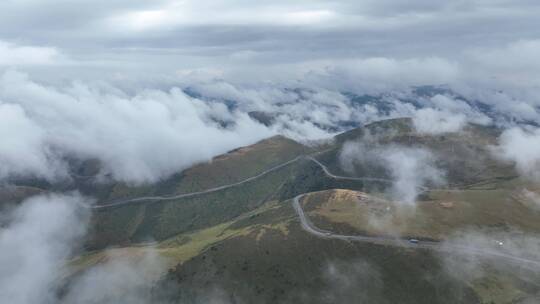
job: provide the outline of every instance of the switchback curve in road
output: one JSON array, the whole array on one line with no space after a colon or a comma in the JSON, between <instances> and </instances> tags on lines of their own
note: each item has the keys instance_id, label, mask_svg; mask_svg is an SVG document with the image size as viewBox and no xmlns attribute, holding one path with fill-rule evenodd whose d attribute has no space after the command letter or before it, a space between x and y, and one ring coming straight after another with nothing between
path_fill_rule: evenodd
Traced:
<instances>
[{"instance_id":1,"label":"switchback curve in road","mask_svg":"<svg viewBox=\"0 0 540 304\"><path fill-rule=\"evenodd\" d=\"M511 261L525 266L531 266L540 271L540 261L533 260L509 254L503 252L469 246L460 245L444 244L440 242L434 241L416 240L411 243L411 239L385 236L346 235L338 234L315 227L303 210L299 200L307 194L300 194L293 198L292 203L295 210L299 218L302 229L308 233L317 237L325 239L335 239L344 241L359 242L382 245L406 248L419 248L451 253L466 254L495 258L499 258Z\"/></svg>"},{"instance_id":2,"label":"switchback curve in road","mask_svg":"<svg viewBox=\"0 0 540 304\"><path fill-rule=\"evenodd\" d=\"M302 159L306 159L313 162L319 166L328 177L340 180L363 181L392 183L392 180L380 178L366 177L351 177L335 175L323 164L312 156L301 155L296 157L295 158L268 169L256 175L238 182L211 188L200 191L168 196L143 196L113 201L103 204L91 206L90 208L94 210L101 210L119 207L126 205L147 202L153 202L174 200L199 196L239 186L257 179L277 170L287 166Z\"/></svg>"},{"instance_id":3,"label":"switchback curve in road","mask_svg":"<svg viewBox=\"0 0 540 304\"><path fill-rule=\"evenodd\" d=\"M340 240L394 246L405 248L419 248L450 252L457 252L501 258L536 267L540 270L540 262L507 254L501 252L459 245L451 246L441 246L441 242L418 240L412 243L409 239L383 236L343 235L320 229L314 226L304 212L300 204L300 199L308 193L304 193L293 198L293 206L300 220L302 228L307 232L315 236L326 239L336 239ZM364 181L370 181L392 183L392 180L380 178L366 177L351 177L335 175L323 164L312 156L306 156L302 155L295 158L268 169L254 176L248 178L241 181L200 191L169 196L142 196L90 207L96 210L112 208L134 203L138 203L148 201L165 201L198 196L224 190L244 184L262 177L270 173L302 159L306 159L311 161L318 165L328 177L341 180ZM422 191L427 191L427 188L423 188Z\"/></svg>"}]
</instances>

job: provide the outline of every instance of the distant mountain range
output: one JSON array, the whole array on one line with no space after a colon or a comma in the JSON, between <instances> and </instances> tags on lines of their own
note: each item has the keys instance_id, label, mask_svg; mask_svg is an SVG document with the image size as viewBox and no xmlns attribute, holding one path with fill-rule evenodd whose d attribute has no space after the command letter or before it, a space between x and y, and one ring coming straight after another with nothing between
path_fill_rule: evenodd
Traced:
<instances>
[{"instance_id":1,"label":"distant mountain range","mask_svg":"<svg viewBox=\"0 0 540 304\"><path fill-rule=\"evenodd\" d=\"M539 126L536 120L522 118L502 110L498 110L490 100L482 100L470 99L455 92L445 85L435 86L416 86L405 92L400 91L384 93L376 95L360 94L349 92L337 92L346 98L348 108L352 111L364 112L367 105L376 111L370 120L341 120L333 124L326 125L315 122L318 127L333 133L340 132L359 127L367 123L382 119L410 116L410 113L402 113L401 106L408 105L415 109L420 109L434 106L428 100L438 95L442 95L467 104L473 112L482 114L491 119L494 124L499 125L517 124ZM224 103L229 109L236 109L243 110L244 105L238 101L216 97L209 97L193 88L189 87L183 90L189 96L207 101ZM249 115L255 120L265 125L269 126L273 124L277 116L290 114L279 110L280 106L276 106L278 110L274 111L248 110ZM296 96L295 101L283 101L283 103L306 101L312 89L300 88L282 88L283 91ZM301 118L310 121L311 117L307 114Z\"/></svg>"}]
</instances>

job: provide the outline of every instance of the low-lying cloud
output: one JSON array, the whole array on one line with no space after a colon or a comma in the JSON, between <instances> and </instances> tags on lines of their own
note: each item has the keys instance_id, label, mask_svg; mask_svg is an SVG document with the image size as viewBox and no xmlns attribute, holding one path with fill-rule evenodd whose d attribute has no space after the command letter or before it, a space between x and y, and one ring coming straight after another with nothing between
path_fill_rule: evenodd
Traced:
<instances>
[{"instance_id":1,"label":"low-lying cloud","mask_svg":"<svg viewBox=\"0 0 540 304\"><path fill-rule=\"evenodd\" d=\"M427 185L440 185L444 183L444 172L436 166L434 155L429 150L418 148L407 148L395 146L384 148L382 155L382 160L390 171L394 181L392 188L392 192L394 199L409 204L414 204L419 194L424 190Z\"/></svg>"},{"instance_id":2,"label":"low-lying cloud","mask_svg":"<svg viewBox=\"0 0 540 304\"><path fill-rule=\"evenodd\" d=\"M466 116L463 114L456 114L454 115L448 112L440 111L435 110L431 108L419 109L421 110L416 111L415 115L413 119L414 126L419 133L430 134L439 134L460 131L466 124Z\"/></svg>"},{"instance_id":3,"label":"low-lying cloud","mask_svg":"<svg viewBox=\"0 0 540 304\"><path fill-rule=\"evenodd\" d=\"M0 298L4 303L19 304L43 304L62 303L66 304L113 303L155 303L154 299L158 298L164 290L157 291L152 289L157 281L166 271L165 261L151 248L139 248L136 255L116 254L105 252L106 257L105 262L92 266L73 276L66 283L65 276L69 271L68 262L82 244L88 227L89 211L87 207L89 201L76 194L62 195L55 194L30 198L2 216L0 235L0 270Z\"/></svg>"},{"instance_id":4,"label":"low-lying cloud","mask_svg":"<svg viewBox=\"0 0 540 304\"><path fill-rule=\"evenodd\" d=\"M467 123L512 125L518 122L535 120L538 116L531 96L515 95L522 90L494 91L483 86L476 90L452 82L457 71L442 59L420 60L395 60L378 58L347 65L340 62L307 65L294 77L288 75L278 81L246 80L250 73L241 77L231 72L215 72L207 75L203 72L179 73L175 78L149 83L120 75L118 81L57 83L48 85L32 80L27 74L10 71L1 74L0 83L0 132L11 144L0 146L0 159L6 164L0 170L0 179L31 175L50 180L69 177L66 159L98 159L103 167L99 176L134 184L153 182L232 149L252 143L275 134L282 134L297 140L323 139L350 128L381 119L412 116L415 127L420 133L437 134L460 131ZM435 71L418 71L417 80L400 85L408 67L417 67L429 63L446 71L441 79L433 82ZM414 85L439 83L449 81L449 86L431 88L439 94L423 94L415 91ZM262 113L271 118L272 124L266 127L247 114L254 111ZM15 126L19 131L17 137L11 136Z\"/></svg>"},{"instance_id":5,"label":"low-lying cloud","mask_svg":"<svg viewBox=\"0 0 540 304\"><path fill-rule=\"evenodd\" d=\"M135 96L129 96L114 88L97 88L78 83L59 88L42 85L31 81L24 74L9 72L0 76L0 133L5 140L0 149L0 159L4 165L0 172L0 179L15 176L32 175L48 179L61 175L67 176L65 158L98 159L102 164L101 176L110 175L113 179L133 183L152 182L186 168L198 162L208 161L214 156L237 147L253 143L258 140L271 136L275 132L249 118L247 114L231 111L222 103L210 103L189 97L177 88L166 92L154 90L143 91Z\"/></svg>"},{"instance_id":6,"label":"low-lying cloud","mask_svg":"<svg viewBox=\"0 0 540 304\"><path fill-rule=\"evenodd\" d=\"M473 280L486 275L488 271L498 270L517 277L521 280L532 282L537 281L540 276L540 240L537 235L525 233L519 231L511 230L509 231L464 231L450 236L441 245L440 255L449 273L454 276L462 280Z\"/></svg>"},{"instance_id":7,"label":"low-lying cloud","mask_svg":"<svg viewBox=\"0 0 540 304\"><path fill-rule=\"evenodd\" d=\"M166 261L150 248L143 248L138 256L121 255L123 254L109 256L106 262L95 265L84 271L82 275L73 278L68 287L66 294L62 296L61 303L66 304L89 304L93 303L100 304L115 304L120 303L139 304L158 303L173 290L167 290L168 286L158 290L156 287L157 282L166 271Z\"/></svg>"},{"instance_id":8,"label":"low-lying cloud","mask_svg":"<svg viewBox=\"0 0 540 304\"><path fill-rule=\"evenodd\" d=\"M0 76L0 133L8 144L0 146L0 159L5 164L0 170L0 179L33 176L49 180L70 178L67 159L97 159L101 164L100 177L136 184L153 182L232 149L252 143L275 134L281 134L297 140L325 139L348 128L384 118L412 116L419 131L430 133L455 132L468 121L489 123L490 119L461 101L440 95L429 98L407 94L373 96L377 100L370 103L357 102L354 96L324 88L308 87L292 89L280 85L240 86L214 78L179 84L183 89L173 86L167 89L136 90L130 93L108 84L74 82L68 85L47 85L33 81L26 74L9 71ZM254 111L267 115L273 123L265 125L249 116ZM403 100L415 96L424 108L418 108ZM196 92L188 95L184 91ZM17 129L17 136L12 135Z\"/></svg>"},{"instance_id":9,"label":"low-lying cloud","mask_svg":"<svg viewBox=\"0 0 540 304\"><path fill-rule=\"evenodd\" d=\"M77 244L86 232L88 216L87 210L81 206L81 198L76 194L71 195L55 195L34 197L27 200L4 217L0 234L0 270L0 298L7 303L18 304L56 303L55 285L62 275L62 268Z\"/></svg>"},{"instance_id":10,"label":"low-lying cloud","mask_svg":"<svg viewBox=\"0 0 540 304\"><path fill-rule=\"evenodd\" d=\"M34 175L48 179L53 179L65 169L62 164L56 162L52 151L45 143L45 131L29 118L21 107L17 105L0 103L0 135L3 139L3 143L0 146L0 160L2 164L0 168L0 179L15 175Z\"/></svg>"},{"instance_id":11,"label":"low-lying cloud","mask_svg":"<svg viewBox=\"0 0 540 304\"><path fill-rule=\"evenodd\" d=\"M540 212L540 195L536 192L531 191L527 189L524 189L518 194L518 198L520 202L521 202L527 207L534 211L539 212Z\"/></svg>"},{"instance_id":12,"label":"low-lying cloud","mask_svg":"<svg viewBox=\"0 0 540 304\"><path fill-rule=\"evenodd\" d=\"M513 162L519 173L528 178L535 180L540 180L540 129L536 128L526 128L514 127L503 132L499 139L499 144L492 148L493 153L500 159Z\"/></svg>"},{"instance_id":13,"label":"low-lying cloud","mask_svg":"<svg viewBox=\"0 0 540 304\"><path fill-rule=\"evenodd\" d=\"M436 158L429 150L422 148L416 148L397 145L380 145L373 143L353 142L349 142L344 145L340 155L341 166L347 171L354 172L355 167L374 167L383 168L389 176L392 181L392 185L390 189L390 194L395 201L401 202L407 205L414 206L418 195L428 186L438 186L444 184L445 180L445 174L443 170L437 167ZM371 169L364 172L378 172Z\"/></svg>"},{"instance_id":14,"label":"low-lying cloud","mask_svg":"<svg viewBox=\"0 0 540 304\"><path fill-rule=\"evenodd\" d=\"M353 261L332 261L328 263L323 273L323 277L327 285L322 291L320 298L330 303L371 303L382 299L384 281L383 283L379 270L370 264L362 260L357 260Z\"/></svg>"}]
</instances>

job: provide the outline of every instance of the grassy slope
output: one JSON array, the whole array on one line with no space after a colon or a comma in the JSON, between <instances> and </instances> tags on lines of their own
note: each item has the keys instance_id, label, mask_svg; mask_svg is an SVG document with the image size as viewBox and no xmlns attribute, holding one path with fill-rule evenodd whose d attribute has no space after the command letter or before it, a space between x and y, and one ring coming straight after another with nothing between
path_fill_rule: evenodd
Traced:
<instances>
[{"instance_id":1,"label":"grassy slope","mask_svg":"<svg viewBox=\"0 0 540 304\"><path fill-rule=\"evenodd\" d=\"M425 148L430 150L439 158L437 165L446 171L449 185L454 186L460 186L476 183L487 183L499 180L510 179L516 176L511 164L506 164L493 159L489 150L489 145L495 145L499 130L493 128L474 125L469 125L460 133L456 133L440 135L428 135L415 133L411 120L407 118L403 118L376 122L359 129L352 130L337 136L334 146L325 153L318 156L319 160L326 164L333 173L340 175L388 177L388 173L379 165L373 164L369 166L357 166L353 168L354 174L342 170L340 162L340 154L344 143L357 142L361 139L369 146L396 144L402 146L417 148Z\"/></svg>"},{"instance_id":2,"label":"grassy slope","mask_svg":"<svg viewBox=\"0 0 540 304\"><path fill-rule=\"evenodd\" d=\"M360 270L349 274L356 284L370 284L369 303L477 303L475 294L470 287L451 278L443 272L439 261L428 251L405 250L388 247L320 240L305 233L300 227L289 200L281 203L273 201L233 221L194 232L182 234L166 240L156 246L156 251L168 259L170 265L176 265L162 282L177 285L177 292L172 296L175 301L207 300L208 295L217 290L220 298L245 303L296 303L300 302L321 303L331 303L343 301L356 302L365 300L366 292L359 293L356 287L344 288L334 286L333 279L328 273L330 265L368 265L370 271L367 278ZM71 263L71 273L74 274L96 263L102 262L115 255L134 256L141 255L148 248L142 247L124 247L89 253Z\"/></svg>"},{"instance_id":3,"label":"grassy slope","mask_svg":"<svg viewBox=\"0 0 540 304\"><path fill-rule=\"evenodd\" d=\"M75 273L83 270L91 266L104 261L110 256L119 255L132 256L151 249L156 250L167 259L170 267L181 264L198 255L210 246L216 243L235 236L244 235L251 233L255 229L261 228L266 229L283 229L286 225L286 221L276 225L258 222L261 217L267 217L273 213L272 211L280 208L281 204L276 201L269 201L254 210L247 212L232 220L210 227L188 232L180 233L152 245L140 244L127 244L123 246L112 247L104 250L99 250L89 251L73 259L70 264L70 273ZM294 217L289 213L286 220L291 220Z\"/></svg>"},{"instance_id":4,"label":"grassy slope","mask_svg":"<svg viewBox=\"0 0 540 304\"><path fill-rule=\"evenodd\" d=\"M440 260L429 251L403 249L365 244L356 244L339 241L320 240L306 233L301 229L288 200L253 216L246 217L230 225L228 229L245 231L241 234L209 246L198 255L177 267L167 279L176 281L179 287L174 299L188 302L196 300L204 301L210 291L219 290L220 298L239 303L333 303L337 302L380 303L480 303L474 291L470 286L451 277L444 270ZM337 265L338 270L344 272L331 277L328 273L330 265ZM365 288L359 291L355 284L360 284ZM356 272L353 265L360 265Z\"/></svg>"},{"instance_id":5,"label":"grassy slope","mask_svg":"<svg viewBox=\"0 0 540 304\"><path fill-rule=\"evenodd\" d=\"M175 192L190 192L197 191L242 180L255 175L269 168L294 158L299 155L304 153L305 147L291 140L281 136L276 136L260 142L254 145L237 149L229 153L214 158L212 162L207 164L198 165L187 170L183 174L181 182L176 187Z\"/></svg>"},{"instance_id":6,"label":"grassy slope","mask_svg":"<svg viewBox=\"0 0 540 304\"><path fill-rule=\"evenodd\" d=\"M429 239L442 239L464 230L483 228L492 228L508 230L513 229L534 233L540 233L540 213L531 210L513 199L510 191L504 190L495 190L434 191L429 194L429 200L419 202L416 208L409 208L401 206L397 203L362 194L367 199L358 199L358 192L346 190L334 190L312 193L303 200L306 211L318 227L345 233L378 235L385 234L396 234L402 236Z\"/></svg>"},{"instance_id":7,"label":"grassy slope","mask_svg":"<svg viewBox=\"0 0 540 304\"><path fill-rule=\"evenodd\" d=\"M90 248L99 248L111 245L144 241L149 239L162 240L180 233L191 231L219 224L227 221L259 206L278 191L296 167L296 163L270 173L258 179L237 187L196 197L143 205L132 205L114 209L97 212L93 215L91 227L93 228L88 244ZM211 163L197 166L184 172L185 179L181 178L179 183L162 184L155 187L154 193L178 193L195 191L238 181L257 174L271 167L289 160L304 152L304 146L282 137L274 137L249 147L239 149L225 155L218 157Z\"/></svg>"},{"instance_id":8,"label":"grassy slope","mask_svg":"<svg viewBox=\"0 0 540 304\"><path fill-rule=\"evenodd\" d=\"M281 202L272 201L231 221L197 231L180 234L165 240L155 246L157 252L166 257L172 270L162 283L166 285L172 283L178 290L173 296L174 300L207 300L206 296L218 290L217 296L233 301L249 303L289 303L308 302L312 303L355 302L364 303L366 294L358 290L354 284L360 284L370 289L368 303L492 303L509 304L540 291L511 273L500 273L486 266L482 274L469 280L452 277L436 254L425 250L411 250L389 247L318 239L302 231L297 218L288 200ZM147 249L143 247L127 247L89 253L72 263L74 273L116 254L134 256ZM332 283L337 278L355 281L352 288L339 288ZM337 265L338 270L344 273L328 277L329 265ZM315 210L308 200L306 210ZM369 265L366 277L360 274L366 271L365 265ZM347 199L347 194L343 193L338 196Z\"/></svg>"},{"instance_id":9,"label":"grassy slope","mask_svg":"<svg viewBox=\"0 0 540 304\"><path fill-rule=\"evenodd\" d=\"M134 187L121 183L115 184L106 200L111 200L128 197L134 197L142 195L164 195L174 193L186 193L198 191L239 181L255 175L269 168L289 160L303 153L305 149L303 145L281 136L276 136L260 141L253 145L233 150L228 153L216 157L208 163L201 163L190 168L154 185L150 185Z\"/></svg>"}]
</instances>

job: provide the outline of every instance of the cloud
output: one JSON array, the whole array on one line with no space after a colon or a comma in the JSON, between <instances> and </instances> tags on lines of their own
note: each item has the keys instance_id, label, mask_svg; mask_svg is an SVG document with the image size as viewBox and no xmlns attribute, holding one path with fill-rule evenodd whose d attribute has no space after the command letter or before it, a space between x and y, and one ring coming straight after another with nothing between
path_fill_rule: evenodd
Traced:
<instances>
[{"instance_id":1,"label":"cloud","mask_svg":"<svg viewBox=\"0 0 540 304\"><path fill-rule=\"evenodd\" d=\"M452 82L459 76L460 70L459 65L447 59L438 57L411 58L407 59L398 59L390 57L370 57L361 59L345 60L340 60L324 65L322 69L313 69L307 76L307 81L319 86L333 88L331 89L350 91L360 93L377 94L382 92L400 89L404 89L412 86L436 84L442 84Z\"/></svg>"},{"instance_id":2,"label":"cloud","mask_svg":"<svg viewBox=\"0 0 540 304\"><path fill-rule=\"evenodd\" d=\"M540 79L538 73L540 69L540 64L538 60L540 57L540 39L530 40L521 39L510 43L500 48L491 48L493 49L481 48L473 49L468 52L471 59L478 65L487 70L495 77L502 81L522 86L527 85L539 85Z\"/></svg>"},{"instance_id":3,"label":"cloud","mask_svg":"<svg viewBox=\"0 0 540 304\"><path fill-rule=\"evenodd\" d=\"M391 144L392 145L380 145L365 139L364 142L349 142L345 143L340 154L340 162L343 169L350 172L354 171L356 167L363 167L362 172L369 172L373 174L377 172L381 172L381 168L389 175L393 182L390 191L393 199L408 206L414 206L418 195L422 192L425 187L429 185L442 185L445 181L445 173L436 166L436 158L429 150L422 148L414 148Z\"/></svg>"},{"instance_id":4,"label":"cloud","mask_svg":"<svg viewBox=\"0 0 540 304\"><path fill-rule=\"evenodd\" d=\"M33 65L50 65L63 60L63 56L61 54L56 48L50 47L22 46L6 42L0 40L0 66L10 66Z\"/></svg>"},{"instance_id":5,"label":"cloud","mask_svg":"<svg viewBox=\"0 0 540 304\"><path fill-rule=\"evenodd\" d=\"M465 126L466 122L466 118L464 114L458 114L454 115L448 112L440 111L435 110L431 108L427 108L418 110L413 118L414 127L418 132L428 134L439 134L451 132L458 132Z\"/></svg>"},{"instance_id":6,"label":"cloud","mask_svg":"<svg viewBox=\"0 0 540 304\"><path fill-rule=\"evenodd\" d=\"M497 71L497 77L504 77L504 70L515 62L513 73L507 75L514 84L524 79L529 85L534 78L519 76L525 71L530 75L539 74L534 62L539 31L536 22L540 6L532 1L471 1L454 3L418 0L405 3L398 1L294 1L275 1L269 3L238 1L214 1L207 3L191 0L181 2L172 0L146 1L79 1L75 4L65 0L52 0L48 2L26 1L0 3L0 35L8 41L24 41L25 45L52 46L76 58L96 62L108 61L112 63L109 67L93 67L106 73L90 72L88 67L76 69L81 74L89 73L100 78L119 71L153 77L183 68L219 68L248 70L251 76L267 75L272 68L279 65L287 75L300 64L313 67L320 64L328 66L341 65L340 69L367 67L360 74L373 74L373 79L397 76L393 83L444 82L459 79L469 82L468 74L478 81L491 81L492 71ZM240 66L234 61L229 60L233 54L257 54L254 62Z\"/></svg>"},{"instance_id":7,"label":"cloud","mask_svg":"<svg viewBox=\"0 0 540 304\"><path fill-rule=\"evenodd\" d=\"M15 176L36 175L41 178L52 179L56 178L62 169L62 165L53 160L53 152L45 146L45 133L35 122L28 118L23 108L18 105L0 103L0 135L3 139L3 143L0 147L0 160L2 164L0 168L0 181L8 177Z\"/></svg>"},{"instance_id":8,"label":"cloud","mask_svg":"<svg viewBox=\"0 0 540 304\"><path fill-rule=\"evenodd\" d=\"M131 257L128 255L108 256L106 262L98 264L84 271L84 273L73 278L69 284L66 294L62 296L61 303L71 304L86 303L114 304L119 303L141 304L156 303L162 303L157 299L167 296L171 290L161 289L157 289L156 284L162 274L166 273L166 265L165 260L161 257L151 248L145 248L139 256Z\"/></svg>"},{"instance_id":9,"label":"cloud","mask_svg":"<svg viewBox=\"0 0 540 304\"><path fill-rule=\"evenodd\" d=\"M321 294L319 299L323 299L328 302L335 303L372 303L382 297L383 282L379 271L367 262L360 260L346 262L344 261L333 261L328 263L323 273L323 277L328 286L322 289Z\"/></svg>"},{"instance_id":10,"label":"cloud","mask_svg":"<svg viewBox=\"0 0 540 304\"><path fill-rule=\"evenodd\" d=\"M462 129L466 123L473 123L483 125L488 125L493 123L493 119L488 116L481 110L477 106L473 107L470 103L475 104L469 100L469 103L459 97L453 96L450 91L447 95L441 94L437 94L432 97L427 98L420 101L423 108L419 109L414 113L415 123L421 123L424 119L426 124L432 124L431 126L436 132L440 131L444 132L456 132ZM430 126L424 126L426 130ZM448 131L443 130L448 128Z\"/></svg>"},{"instance_id":11,"label":"cloud","mask_svg":"<svg viewBox=\"0 0 540 304\"><path fill-rule=\"evenodd\" d=\"M540 258L539 251L540 241L537 235L528 234L518 231L511 230L506 232L500 231L463 231L451 236L441 244L440 256L448 273L461 280L473 280L486 276L494 270L516 277L521 281L536 282L540 273Z\"/></svg>"},{"instance_id":12,"label":"cloud","mask_svg":"<svg viewBox=\"0 0 540 304\"><path fill-rule=\"evenodd\" d=\"M31 153L37 160L30 171L9 166L11 172L2 175L33 174L51 179L67 174L59 161L63 156L99 159L103 165L102 176L108 175L117 180L133 183L152 182L234 148L251 143L273 134L282 134L298 140L327 138L335 133L376 120L406 116L414 118L415 125L421 133L457 132L467 123L489 124L509 121L503 112L525 119L534 119L538 115L531 101L508 102L509 95L478 95L458 86L459 91L472 98L468 100L452 90L452 86L433 96L424 96L415 92L411 85L448 81L452 84L458 80L464 67L442 58L396 59L382 57L354 61L336 62L329 66L316 66L298 79L284 78L284 82L263 81L256 78L247 82L242 77L235 79L234 74L217 68L208 73L201 69L176 71L176 77L163 83L159 79L151 85L144 82L122 83L122 78L114 81L46 85L30 80L25 74L9 71L4 73L0 81L0 102L20 107L34 130L28 140ZM252 111L259 111L271 116L274 124L268 128L253 121L247 114ZM363 102L365 92L375 94L367 97L377 101ZM488 106L475 100L478 96L491 102ZM197 98L188 96L178 88L196 93ZM46 170L52 164L61 169ZM42 142L41 149L31 142ZM23 136L19 141L26 142Z\"/></svg>"},{"instance_id":13,"label":"cloud","mask_svg":"<svg viewBox=\"0 0 540 304\"><path fill-rule=\"evenodd\" d=\"M512 122L532 122L540 120L538 99L540 72L538 64L539 28L535 25L540 6L532 1L475 1L454 3L418 0L404 4L398 1L275 1L271 4L240 1L214 1L210 3L165 0L155 1L80 1L76 4L63 0L55 0L49 5L34 1L0 3L0 35L12 44L1 44L10 54L22 52L28 46L41 55L22 55L23 61L10 59L5 62L31 63L30 58L39 58L34 62L47 63L69 54L69 65L31 66L19 67L40 81L64 85L67 79L98 80L133 92L149 87L169 88L181 82L187 86L199 86L221 98L235 96L234 100L250 100L252 108L266 108L266 103L277 104L282 100L289 101L291 94L278 92L277 88L307 88L326 93L326 100L338 99L340 93L349 92L378 95L404 93L412 86L446 84L452 91L472 101L480 103ZM202 84L187 78L178 70L220 70L219 81ZM354 120L366 112L341 110L318 116L334 123L345 114ZM296 123L320 125L321 121L295 119ZM456 96L448 96L455 105L464 105ZM286 103L296 116L300 110ZM466 114L469 121L483 117ZM448 113L433 103L441 115Z\"/></svg>"},{"instance_id":14,"label":"cloud","mask_svg":"<svg viewBox=\"0 0 540 304\"><path fill-rule=\"evenodd\" d=\"M0 123L0 133L6 136L14 145L0 147L0 158L8 163L0 172L4 176L14 174L19 175L31 173L37 176L52 177L55 171L62 170L62 166L52 167L53 163L62 162L62 157L74 157L84 159L99 159L103 165L102 176L109 174L116 180L134 183L152 182L186 168L198 162L208 161L214 156L272 135L272 131L250 119L245 113L231 112L221 103L209 103L186 96L181 90L174 88L167 92L154 90L143 91L134 96L128 96L119 90L94 88L78 83L59 88L45 86L31 81L24 74L9 72L0 76L0 117L7 118ZM222 121L231 125L225 128L221 126ZM14 126L20 127L14 136Z\"/></svg>"},{"instance_id":15,"label":"cloud","mask_svg":"<svg viewBox=\"0 0 540 304\"><path fill-rule=\"evenodd\" d=\"M74 304L83 303L154 303L168 292L173 292L169 289L153 290L156 283L166 271L166 262L152 247L140 248L137 255L128 256L120 248L105 252L106 257L104 261L70 277L66 284L67 265L73 254L82 245L89 223L89 209L84 206L91 202L75 194L55 194L29 198L2 217L2 228L0 232L0 246L4 249L0 253L0 298L7 303L17 304L56 303Z\"/></svg>"},{"instance_id":16,"label":"cloud","mask_svg":"<svg viewBox=\"0 0 540 304\"><path fill-rule=\"evenodd\" d=\"M307 26L316 25L334 20L336 13L330 9L288 8L284 6L274 5L270 6L264 5L264 10L255 11L248 4L231 10L231 5L216 0L212 5L216 10L208 11L208 4L204 5L190 1L165 3L161 6L142 10L131 10L119 15L114 15L107 19L105 26L112 27L119 24L122 29L130 31L152 31L177 28L181 26L239 25L251 24L257 26Z\"/></svg>"},{"instance_id":17,"label":"cloud","mask_svg":"<svg viewBox=\"0 0 540 304\"><path fill-rule=\"evenodd\" d=\"M384 148L382 152L382 159L385 163L385 165L390 171L394 181L392 188L392 193L395 200L411 205L415 204L417 196L421 193L423 188L429 184L436 185L440 185L444 183L444 173L436 166L434 155L427 149L392 146Z\"/></svg>"},{"instance_id":18,"label":"cloud","mask_svg":"<svg viewBox=\"0 0 540 304\"><path fill-rule=\"evenodd\" d=\"M519 195L521 199L520 200L523 204L532 210L536 211L540 211L540 194L537 193L526 189L523 189Z\"/></svg>"},{"instance_id":19,"label":"cloud","mask_svg":"<svg viewBox=\"0 0 540 304\"><path fill-rule=\"evenodd\" d=\"M88 215L84 208L81 208L81 198L76 195L51 195L31 198L25 201L7 216L0 232L0 247L4 249L0 253L0 298L9 303L18 304L55 303L55 283L60 277L63 264L70 255L80 238L85 234Z\"/></svg>"},{"instance_id":20,"label":"cloud","mask_svg":"<svg viewBox=\"0 0 540 304\"><path fill-rule=\"evenodd\" d=\"M519 173L526 177L536 180L540 180L540 129L536 128L522 129L524 128L515 127L504 131L500 136L498 146L492 147L492 151L494 155L505 161L510 161L514 163Z\"/></svg>"}]
</instances>

